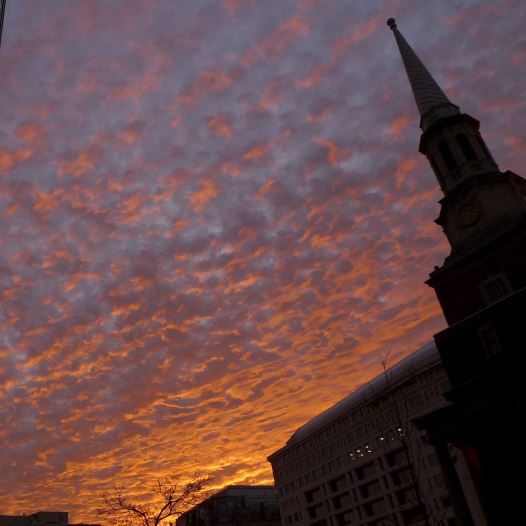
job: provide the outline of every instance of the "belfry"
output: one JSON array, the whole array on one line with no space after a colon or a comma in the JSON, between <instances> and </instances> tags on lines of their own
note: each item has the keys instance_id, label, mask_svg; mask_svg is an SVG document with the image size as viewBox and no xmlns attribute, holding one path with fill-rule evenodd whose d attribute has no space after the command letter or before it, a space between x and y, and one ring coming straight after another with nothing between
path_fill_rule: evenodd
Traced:
<instances>
[{"instance_id":1,"label":"belfry","mask_svg":"<svg viewBox=\"0 0 526 526\"><path fill-rule=\"evenodd\" d=\"M449 327L433 336L452 388L444 394L445 402L442 407L417 419L417 425L426 431L429 440L435 447L452 496L457 518L465 525L475 525L455 469L455 460L450 453L451 446L461 450L469 467L488 525L524 524L524 499L526 495L526 453L522 440L526 424L526 383L524 379L526 348L525 328L526 318L526 180L511 171L500 171L479 131L479 122L450 101L399 31L393 18L387 22L396 39L420 115L421 136L419 150L428 159L444 195L437 223L442 227L452 249L441 266L436 266L427 282L435 291Z\"/></svg>"}]
</instances>

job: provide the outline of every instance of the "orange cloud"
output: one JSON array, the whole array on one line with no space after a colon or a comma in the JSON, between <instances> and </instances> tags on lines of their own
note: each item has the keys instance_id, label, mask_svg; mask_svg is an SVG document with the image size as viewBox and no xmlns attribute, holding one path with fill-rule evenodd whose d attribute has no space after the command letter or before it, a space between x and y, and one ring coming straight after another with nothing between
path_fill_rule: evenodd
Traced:
<instances>
[{"instance_id":1,"label":"orange cloud","mask_svg":"<svg viewBox=\"0 0 526 526\"><path fill-rule=\"evenodd\" d=\"M40 211L49 211L57 208L60 204L60 199L63 193L61 190L57 190L49 194L42 192L33 192L33 197L35 202L34 206L35 210Z\"/></svg>"},{"instance_id":2,"label":"orange cloud","mask_svg":"<svg viewBox=\"0 0 526 526\"><path fill-rule=\"evenodd\" d=\"M333 112L333 110L332 106L327 106L321 110L317 113L308 115L307 120L307 122L311 123L315 123L327 121L329 119Z\"/></svg>"},{"instance_id":3,"label":"orange cloud","mask_svg":"<svg viewBox=\"0 0 526 526\"><path fill-rule=\"evenodd\" d=\"M407 115L403 115L396 118L390 125L387 130L390 135L396 138L400 137L410 124L411 122Z\"/></svg>"},{"instance_id":4,"label":"orange cloud","mask_svg":"<svg viewBox=\"0 0 526 526\"><path fill-rule=\"evenodd\" d=\"M201 72L189 90L181 95L179 99L180 103L187 106L194 104L207 95L219 92L223 90L232 84L233 79L224 72L216 69L208 69Z\"/></svg>"},{"instance_id":5,"label":"orange cloud","mask_svg":"<svg viewBox=\"0 0 526 526\"><path fill-rule=\"evenodd\" d=\"M349 47L359 44L364 40L372 36L384 22L384 16L378 15L372 18L365 24L336 41L331 47L331 48L336 57L346 53Z\"/></svg>"},{"instance_id":6,"label":"orange cloud","mask_svg":"<svg viewBox=\"0 0 526 526\"><path fill-rule=\"evenodd\" d=\"M63 176L69 174L79 177L92 170L95 166L95 162L93 158L87 153L81 152L76 159L70 162L66 161L58 161L59 172L60 176Z\"/></svg>"},{"instance_id":7,"label":"orange cloud","mask_svg":"<svg viewBox=\"0 0 526 526\"><path fill-rule=\"evenodd\" d=\"M25 142L33 142L40 138L41 138L42 132L41 128L35 123L28 122L20 125L16 130L16 133L19 138Z\"/></svg>"},{"instance_id":8,"label":"orange cloud","mask_svg":"<svg viewBox=\"0 0 526 526\"><path fill-rule=\"evenodd\" d=\"M299 17L296 16L282 22L276 30L271 34L264 38L245 54L242 60L243 65L246 67L277 57L283 53L292 43L297 37L306 37L309 33L310 28L307 22Z\"/></svg>"},{"instance_id":9,"label":"orange cloud","mask_svg":"<svg viewBox=\"0 0 526 526\"><path fill-rule=\"evenodd\" d=\"M510 136L505 137L505 141L510 147L512 151L517 152L521 151L523 147L524 141L522 138L514 135L510 135Z\"/></svg>"},{"instance_id":10,"label":"orange cloud","mask_svg":"<svg viewBox=\"0 0 526 526\"><path fill-rule=\"evenodd\" d=\"M220 165L220 170L228 174L233 177L238 177L241 173L241 172L238 166L234 163L226 161L222 161Z\"/></svg>"},{"instance_id":11,"label":"orange cloud","mask_svg":"<svg viewBox=\"0 0 526 526\"><path fill-rule=\"evenodd\" d=\"M13 152L7 151L0 151L0 170L5 171L9 170L16 164L24 161L28 159L32 156L32 150L22 149Z\"/></svg>"},{"instance_id":12,"label":"orange cloud","mask_svg":"<svg viewBox=\"0 0 526 526\"><path fill-rule=\"evenodd\" d=\"M201 210L215 197L219 194L219 190L213 182L209 180L205 180L201 185L200 189L192 194L190 196L188 199L192 206L197 210Z\"/></svg>"},{"instance_id":13,"label":"orange cloud","mask_svg":"<svg viewBox=\"0 0 526 526\"><path fill-rule=\"evenodd\" d=\"M254 162L260 161L266 154L268 150L268 145L264 144L260 144L255 146L245 153L243 156L244 159Z\"/></svg>"},{"instance_id":14,"label":"orange cloud","mask_svg":"<svg viewBox=\"0 0 526 526\"><path fill-rule=\"evenodd\" d=\"M408 177L415 169L420 162L420 158L412 157L411 158L405 159L401 162L397 169L395 175L397 188L398 190L405 181Z\"/></svg>"},{"instance_id":15,"label":"orange cloud","mask_svg":"<svg viewBox=\"0 0 526 526\"><path fill-rule=\"evenodd\" d=\"M329 163L333 166L340 166L341 161L349 157L352 151L348 148L340 148L333 142L328 139L320 138L316 138L315 140L318 144L323 146L327 148L328 152L327 156Z\"/></svg>"},{"instance_id":16,"label":"orange cloud","mask_svg":"<svg viewBox=\"0 0 526 526\"><path fill-rule=\"evenodd\" d=\"M219 114L209 119L207 124L209 129L215 132L216 134L229 139L232 135L232 129L227 116L223 114Z\"/></svg>"},{"instance_id":17,"label":"orange cloud","mask_svg":"<svg viewBox=\"0 0 526 526\"><path fill-rule=\"evenodd\" d=\"M222 0L224 8L228 11L231 16L235 15L240 9L253 6L256 0Z\"/></svg>"}]
</instances>

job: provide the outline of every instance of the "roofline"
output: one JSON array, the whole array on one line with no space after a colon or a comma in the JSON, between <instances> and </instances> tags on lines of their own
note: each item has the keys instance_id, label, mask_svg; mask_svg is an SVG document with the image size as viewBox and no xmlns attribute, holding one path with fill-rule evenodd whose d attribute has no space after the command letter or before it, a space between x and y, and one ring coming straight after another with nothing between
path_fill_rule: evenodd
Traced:
<instances>
[{"instance_id":1,"label":"roofline","mask_svg":"<svg viewBox=\"0 0 526 526\"><path fill-rule=\"evenodd\" d=\"M181 514L178 518L182 517L207 502L215 498L219 497L229 489L237 488L247 490L252 490L271 489L275 491L275 487L272 485L237 485L228 485L220 489L214 493L210 495L198 503Z\"/></svg>"},{"instance_id":2,"label":"roofline","mask_svg":"<svg viewBox=\"0 0 526 526\"><path fill-rule=\"evenodd\" d=\"M382 372L357 388L347 396L326 409L316 416L298 428L290 437L284 446L268 456L267 460L271 462L290 449L299 445L330 426L349 412L369 403L376 398L384 393L386 387L380 384L385 384L385 373ZM431 341L405 357L389 368L387 372L395 373L396 377L392 378L392 387L403 384L407 377L402 374L415 364L419 373L440 365L441 361L435 342ZM330 420L319 422L319 426L315 426L315 421L324 415L328 415L334 409L341 405L341 412L335 414ZM424 359L428 361L418 369L418 364L414 363L415 359ZM313 428L304 434L298 433L302 430L306 431L310 423ZM367 390L376 387L380 387L373 392L367 393ZM357 398L361 395L369 394L367 398Z\"/></svg>"}]
</instances>

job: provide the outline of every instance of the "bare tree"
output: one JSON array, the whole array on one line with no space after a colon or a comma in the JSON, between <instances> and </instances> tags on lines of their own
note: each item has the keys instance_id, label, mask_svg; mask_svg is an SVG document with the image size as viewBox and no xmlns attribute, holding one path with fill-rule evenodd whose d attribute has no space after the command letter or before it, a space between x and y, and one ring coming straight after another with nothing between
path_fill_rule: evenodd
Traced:
<instances>
[{"instance_id":1,"label":"bare tree","mask_svg":"<svg viewBox=\"0 0 526 526\"><path fill-rule=\"evenodd\" d=\"M170 518L176 518L194 506L204 498L204 491L210 481L210 477L195 474L191 481L183 484L180 483L180 475L173 475L158 480L152 489L152 502L142 504L134 502L126 486L115 484L112 494L103 494L103 505L97 509L97 514L109 521L116 526L157 526L164 521Z\"/></svg>"}]
</instances>

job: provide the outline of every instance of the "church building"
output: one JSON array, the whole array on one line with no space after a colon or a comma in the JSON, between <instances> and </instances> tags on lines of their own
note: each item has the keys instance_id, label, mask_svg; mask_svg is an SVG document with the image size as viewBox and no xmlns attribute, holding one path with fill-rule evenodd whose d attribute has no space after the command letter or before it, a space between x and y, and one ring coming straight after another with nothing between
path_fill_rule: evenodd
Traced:
<instances>
[{"instance_id":1,"label":"church building","mask_svg":"<svg viewBox=\"0 0 526 526\"><path fill-rule=\"evenodd\" d=\"M419 151L427 157L444 194L437 223L442 227L452 249L441 266L436 266L427 282L435 291L449 327L433 336L452 389L444 394L448 405L417 420L417 424L426 431L438 454L445 477L454 497L454 505L461 524L470 525L477 524L470 515L448 446L453 445L461 449L468 464L489 525L524 524L526 490L523 434L526 427L526 393L524 377L526 341L523 325L526 321L526 180L511 171L500 171L480 133L478 120L462 112L445 95L398 30L393 18L387 22L394 33L420 114L421 137Z\"/></svg>"},{"instance_id":2,"label":"church building","mask_svg":"<svg viewBox=\"0 0 526 526\"><path fill-rule=\"evenodd\" d=\"M526 424L525 338L526 310L526 181L517 174L499 169L481 134L479 122L450 101L399 31L393 18L386 23L393 32L420 115L421 138L418 150L426 156L444 195L437 223L443 230L452 248L442 264L435 267L426 283L434 289L449 327L435 335L433 343L407 357L400 365L360 389L297 430L284 447L270 455L284 524L303 526L396 525L499 526L525 524L526 475L525 454L522 439Z\"/></svg>"}]
</instances>

